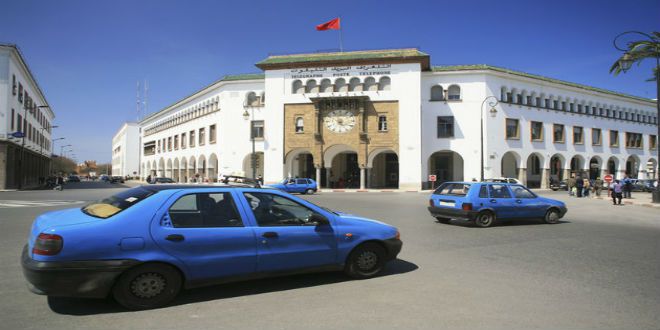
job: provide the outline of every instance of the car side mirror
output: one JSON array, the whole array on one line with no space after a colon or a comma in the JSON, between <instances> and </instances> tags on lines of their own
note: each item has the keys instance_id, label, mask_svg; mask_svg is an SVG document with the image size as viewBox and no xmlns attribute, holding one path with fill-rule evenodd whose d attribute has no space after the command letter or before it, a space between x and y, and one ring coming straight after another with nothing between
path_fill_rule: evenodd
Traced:
<instances>
[{"instance_id":1,"label":"car side mirror","mask_svg":"<svg viewBox=\"0 0 660 330\"><path fill-rule=\"evenodd\" d=\"M325 216L315 213L310 216L309 221L311 223L316 223L317 226L326 225L330 225L330 222Z\"/></svg>"}]
</instances>

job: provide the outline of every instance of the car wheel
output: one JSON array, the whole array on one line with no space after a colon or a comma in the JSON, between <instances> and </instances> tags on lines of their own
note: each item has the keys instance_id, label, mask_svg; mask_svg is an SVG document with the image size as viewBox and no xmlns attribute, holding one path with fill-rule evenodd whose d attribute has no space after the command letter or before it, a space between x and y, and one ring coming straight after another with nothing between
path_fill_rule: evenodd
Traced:
<instances>
[{"instance_id":1,"label":"car wheel","mask_svg":"<svg viewBox=\"0 0 660 330\"><path fill-rule=\"evenodd\" d=\"M386 252L383 247L376 243L365 243L360 245L353 250L349 256L345 268L345 273L352 278L361 279L371 278L379 273L384 269Z\"/></svg>"},{"instance_id":2,"label":"car wheel","mask_svg":"<svg viewBox=\"0 0 660 330\"><path fill-rule=\"evenodd\" d=\"M495 214L489 211L483 211L478 214L474 222L478 227L484 228L492 226L495 222L496 218Z\"/></svg>"},{"instance_id":3,"label":"car wheel","mask_svg":"<svg viewBox=\"0 0 660 330\"><path fill-rule=\"evenodd\" d=\"M547 211L545 217L544 216L544 221L549 224L554 224L558 223L560 218L559 216L559 212L555 209L551 209Z\"/></svg>"},{"instance_id":4,"label":"car wheel","mask_svg":"<svg viewBox=\"0 0 660 330\"><path fill-rule=\"evenodd\" d=\"M314 190L310 188L309 190L308 188L305 192L305 194L310 194L310 195L314 193Z\"/></svg>"},{"instance_id":5,"label":"car wheel","mask_svg":"<svg viewBox=\"0 0 660 330\"><path fill-rule=\"evenodd\" d=\"M149 309L164 306L173 300L180 291L182 284L181 276L177 270L170 266L162 264L145 264L129 270L123 273L113 288L113 296L118 303L128 309L135 310Z\"/></svg>"},{"instance_id":6,"label":"car wheel","mask_svg":"<svg viewBox=\"0 0 660 330\"><path fill-rule=\"evenodd\" d=\"M437 221L441 223L445 224L449 223L451 219L450 218L440 217L436 217Z\"/></svg>"}]
</instances>

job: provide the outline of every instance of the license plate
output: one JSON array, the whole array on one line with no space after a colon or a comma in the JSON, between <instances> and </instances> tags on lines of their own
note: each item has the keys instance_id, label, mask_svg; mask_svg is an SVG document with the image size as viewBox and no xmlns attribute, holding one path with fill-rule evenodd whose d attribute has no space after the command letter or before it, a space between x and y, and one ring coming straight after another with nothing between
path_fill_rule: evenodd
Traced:
<instances>
[{"instance_id":1,"label":"license plate","mask_svg":"<svg viewBox=\"0 0 660 330\"><path fill-rule=\"evenodd\" d=\"M453 207L455 203L453 202L440 201L439 204L439 205L444 206L451 206Z\"/></svg>"}]
</instances>

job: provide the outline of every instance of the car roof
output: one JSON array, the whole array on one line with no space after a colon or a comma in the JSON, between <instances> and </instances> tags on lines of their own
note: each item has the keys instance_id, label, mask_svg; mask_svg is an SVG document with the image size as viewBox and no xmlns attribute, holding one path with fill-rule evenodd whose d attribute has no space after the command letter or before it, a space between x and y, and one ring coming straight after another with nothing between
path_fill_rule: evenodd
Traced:
<instances>
[{"instance_id":1,"label":"car roof","mask_svg":"<svg viewBox=\"0 0 660 330\"><path fill-rule=\"evenodd\" d=\"M140 185L139 187L152 191L172 190L177 189L177 190L194 189L232 188L257 188L253 186L248 184L241 184L233 183L231 184L169 184L147 185ZM262 189L261 187L257 189Z\"/></svg>"},{"instance_id":2,"label":"car roof","mask_svg":"<svg viewBox=\"0 0 660 330\"><path fill-rule=\"evenodd\" d=\"M509 185L521 185L520 183L512 182L501 182L483 181L479 182L469 181L449 181L441 183L443 184L447 183L466 184L490 184Z\"/></svg>"}]
</instances>

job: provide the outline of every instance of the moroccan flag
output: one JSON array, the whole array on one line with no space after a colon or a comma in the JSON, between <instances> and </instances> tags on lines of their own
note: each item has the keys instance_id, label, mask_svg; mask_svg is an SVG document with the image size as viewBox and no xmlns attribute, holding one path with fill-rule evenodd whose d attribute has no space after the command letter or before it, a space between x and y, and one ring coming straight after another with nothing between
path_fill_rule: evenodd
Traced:
<instances>
[{"instance_id":1,"label":"moroccan flag","mask_svg":"<svg viewBox=\"0 0 660 330\"><path fill-rule=\"evenodd\" d=\"M333 29L334 30L339 30L340 28L340 18L338 17L327 22L316 26L316 30L321 31Z\"/></svg>"}]
</instances>

